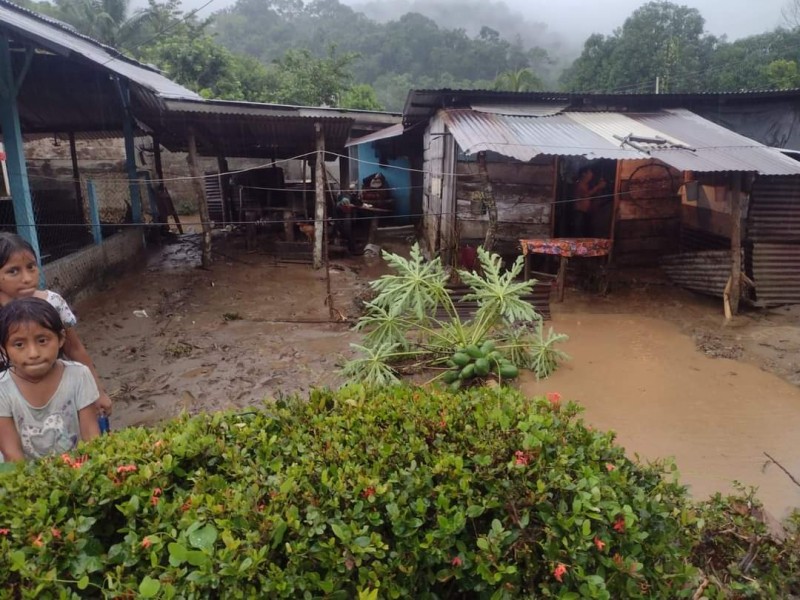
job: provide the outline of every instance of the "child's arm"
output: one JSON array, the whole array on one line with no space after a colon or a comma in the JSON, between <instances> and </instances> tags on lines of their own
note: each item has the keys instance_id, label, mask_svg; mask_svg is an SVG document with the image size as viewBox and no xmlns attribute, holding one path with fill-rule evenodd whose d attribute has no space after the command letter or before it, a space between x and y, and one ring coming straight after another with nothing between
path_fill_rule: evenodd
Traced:
<instances>
[{"instance_id":1,"label":"child's arm","mask_svg":"<svg viewBox=\"0 0 800 600\"><path fill-rule=\"evenodd\" d=\"M98 421L98 413L96 403L94 403L78 411L81 440L88 441L97 437L100 435L100 431Z\"/></svg>"},{"instance_id":2,"label":"child's arm","mask_svg":"<svg viewBox=\"0 0 800 600\"><path fill-rule=\"evenodd\" d=\"M100 395L97 401L97 406L107 414L111 414L112 405L110 397L105 391L88 352L79 337L74 327L68 327L66 331L63 351L66 358L82 364L89 368L100 393Z\"/></svg>"},{"instance_id":3,"label":"child's arm","mask_svg":"<svg viewBox=\"0 0 800 600\"><path fill-rule=\"evenodd\" d=\"M2 453L4 460L8 462L25 460L22 448L21 441L12 417L0 417L0 452Z\"/></svg>"}]
</instances>

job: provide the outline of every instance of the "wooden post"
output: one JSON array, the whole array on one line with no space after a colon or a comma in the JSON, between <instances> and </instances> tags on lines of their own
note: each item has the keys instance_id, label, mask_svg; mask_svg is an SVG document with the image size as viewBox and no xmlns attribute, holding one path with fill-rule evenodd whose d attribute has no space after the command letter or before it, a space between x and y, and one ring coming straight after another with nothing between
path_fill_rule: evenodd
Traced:
<instances>
[{"instance_id":1,"label":"wooden post","mask_svg":"<svg viewBox=\"0 0 800 600\"><path fill-rule=\"evenodd\" d=\"M564 298L565 282L568 262L568 258L564 256L560 256L559 267L556 281L557 287L557 298L558 302L563 302Z\"/></svg>"},{"instance_id":2,"label":"wooden post","mask_svg":"<svg viewBox=\"0 0 800 600\"><path fill-rule=\"evenodd\" d=\"M136 163L136 156L134 134L134 118L131 109L129 82L125 79L117 79L118 88L122 101L124 111L123 124L123 132L126 160L131 207L132 221L138 224L143 223L143 217L138 175L138 169Z\"/></svg>"},{"instance_id":3,"label":"wooden post","mask_svg":"<svg viewBox=\"0 0 800 600\"><path fill-rule=\"evenodd\" d=\"M73 182L75 190L76 212L82 222L84 218L83 205L83 199L80 178L79 166L78 162L75 135L73 131L68 133L73 175Z\"/></svg>"},{"instance_id":4,"label":"wooden post","mask_svg":"<svg viewBox=\"0 0 800 600\"><path fill-rule=\"evenodd\" d=\"M611 246L605 264L610 265L613 259L615 234L617 218L619 210L621 183L622 161L616 161L615 180L613 191L613 195L612 212L609 237L611 241Z\"/></svg>"},{"instance_id":5,"label":"wooden post","mask_svg":"<svg viewBox=\"0 0 800 600\"><path fill-rule=\"evenodd\" d=\"M202 178L197 163L197 153L196 138L194 130L190 127L188 141L188 161L193 184L195 188L196 198L197 204L202 226L202 257L201 261L204 268L209 268L211 264L211 228L206 197Z\"/></svg>"},{"instance_id":6,"label":"wooden post","mask_svg":"<svg viewBox=\"0 0 800 600\"><path fill-rule=\"evenodd\" d=\"M484 192L483 201L487 208L489 222L483 245L484 250L488 252L492 252L496 236L498 225L497 205L495 200L486 162L486 152L479 152L477 157L479 169L484 179Z\"/></svg>"},{"instance_id":7,"label":"wooden post","mask_svg":"<svg viewBox=\"0 0 800 600\"><path fill-rule=\"evenodd\" d=\"M93 180L89 179L87 183L89 217L94 243L99 246L102 242L102 234L95 186Z\"/></svg>"},{"instance_id":8,"label":"wooden post","mask_svg":"<svg viewBox=\"0 0 800 600\"><path fill-rule=\"evenodd\" d=\"M18 92L30 64L34 51L26 52L26 63L21 72L15 76L12 63L8 36L0 35L0 129L2 129L7 171L17 233L30 243L37 257L41 256L24 151L24 143L22 137L17 102Z\"/></svg>"},{"instance_id":9,"label":"wooden post","mask_svg":"<svg viewBox=\"0 0 800 600\"><path fill-rule=\"evenodd\" d=\"M228 175L229 167L226 157L220 153L217 157L222 206L223 223L231 220L230 209L231 200L229 187L230 175Z\"/></svg>"},{"instance_id":10,"label":"wooden post","mask_svg":"<svg viewBox=\"0 0 800 600\"><path fill-rule=\"evenodd\" d=\"M741 293L742 251L742 234L741 227L742 215L741 186L742 180L741 173L736 172L732 176L731 201L731 215L732 219L731 240L732 268L730 286L730 308L732 315L737 315Z\"/></svg>"},{"instance_id":11,"label":"wooden post","mask_svg":"<svg viewBox=\"0 0 800 600\"><path fill-rule=\"evenodd\" d=\"M325 145L324 134L321 123L315 123L316 139L315 187L315 216L314 233L313 266L316 270L323 266L323 249L325 220L325 208L326 204L325 191L325 172L324 159Z\"/></svg>"}]
</instances>

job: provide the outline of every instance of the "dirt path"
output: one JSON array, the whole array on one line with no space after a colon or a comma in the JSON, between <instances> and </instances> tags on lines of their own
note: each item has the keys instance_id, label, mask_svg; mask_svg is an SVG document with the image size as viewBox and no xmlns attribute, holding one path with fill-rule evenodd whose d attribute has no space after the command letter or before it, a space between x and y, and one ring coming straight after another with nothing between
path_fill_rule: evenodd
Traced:
<instances>
[{"instance_id":1,"label":"dirt path","mask_svg":"<svg viewBox=\"0 0 800 600\"><path fill-rule=\"evenodd\" d=\"M554 306L554 327L572 336L566 348L574 359L544 385L525 379L523 389L530 393L554 390L587 406L586 419L597 427L614 429L627 450L647 458L674 456L683 478L699 496L730 488L733 480L758 487L769 509L777 516L800 503L800 490L773 466L762 472L765 450L800 477L800 454L793 443L800 428L800 389L788 383L800 384L800 309L749 313L729 328L722 325L720 303L644 279L617 286L607 298L569 290L566 303ZM200 261L191 239L154 254L142 270L112 283L106 291L77 306L80 332L116 400L112 426L151 425L186 410L192 413L257 405L265 398L305 391L314 386L339 385L337 367L359 336L342 323L328 323L324 275L303 264L277 264L270 256L238 250L235 240L214 242L221 254L209 272L193 268ZM358 314L354 300L385 267L360 259L335 260L331 274L335 308L351 316Z\"/></svg>"}]
</instances>

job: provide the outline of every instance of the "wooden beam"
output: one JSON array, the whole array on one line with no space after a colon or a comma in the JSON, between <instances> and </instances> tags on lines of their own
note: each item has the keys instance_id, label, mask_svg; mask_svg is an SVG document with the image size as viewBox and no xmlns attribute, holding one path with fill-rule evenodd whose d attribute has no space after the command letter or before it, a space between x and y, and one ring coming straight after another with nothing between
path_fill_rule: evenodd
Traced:
<instances>
[{"instance_id":1,"label":"wooden beam","mask_svg":"<svg viewBox=\"0 0 800 600\"><path fill-rule=\"evenodd\" d=\"M739 304L741 293L742 253L742 233L741 229L742 215L742 207L741 188L742 178L741 173L736 172L732 176L731 201L731 215L732 219L731 238L732 272L731 270L730 308L733 315L738 313Z\"/></svg>"},{"instance_id":2,"label":"wooden beam","mask_svg":"<svg viewBox=\"0 0 800 600\"><path fill-rule=\"evenodd\" d=\"M79 165L78 162L75 135L73 131L68 133L71 159L73 183L75 192L76 211L82 221L84 217L83 202L83 196L80 179Z\"/></svg>"},{"instance_id":3,"label":"wooden beam","mask_svg":"<svg viewBox=\"0 0 800 600\"><path fill-rule=\"evenodd\" d=\"M314 233L313 266L316 270L323 266L323 250L325 219L325 208L326 204L325 191L325 168L324 163L325 143L324 134L321 123L315 123L316 139L315 185L315 214Z\"/></svg>"},{"instance_id":4,"label":"wooden beam","mask_svg":"<svg viewBox=\"0 0 800 600\"><path fill-rule=\"evenodd\" d=\"M209 268L211 264L211 228L208 210L207 200L205 195L204 184L200 171L198 167L196 137L194 130L190 127L188 139L188 161L193 184L195 189L198 211L201 219L202 231L202 256L201 260L203 268Z\"/></svg>"}]
</instances>

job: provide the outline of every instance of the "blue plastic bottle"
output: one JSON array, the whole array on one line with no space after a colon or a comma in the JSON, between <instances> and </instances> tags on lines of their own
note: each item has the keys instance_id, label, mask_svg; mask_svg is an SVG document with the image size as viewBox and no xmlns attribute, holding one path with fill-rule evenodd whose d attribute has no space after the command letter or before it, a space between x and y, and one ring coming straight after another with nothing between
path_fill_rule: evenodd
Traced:
<instances>
[{"instance_id":1,"label":"blue plastic bottle","mask_svg":"<svg viewBox=\"0 0 800 600\"><path fill-rule=\"evenodd\" d=\"M110 431L110 425L108 416L105 414L100 414L98 417L98 423L101 435L106 434Z\"/></svg>"}]
</instances>

